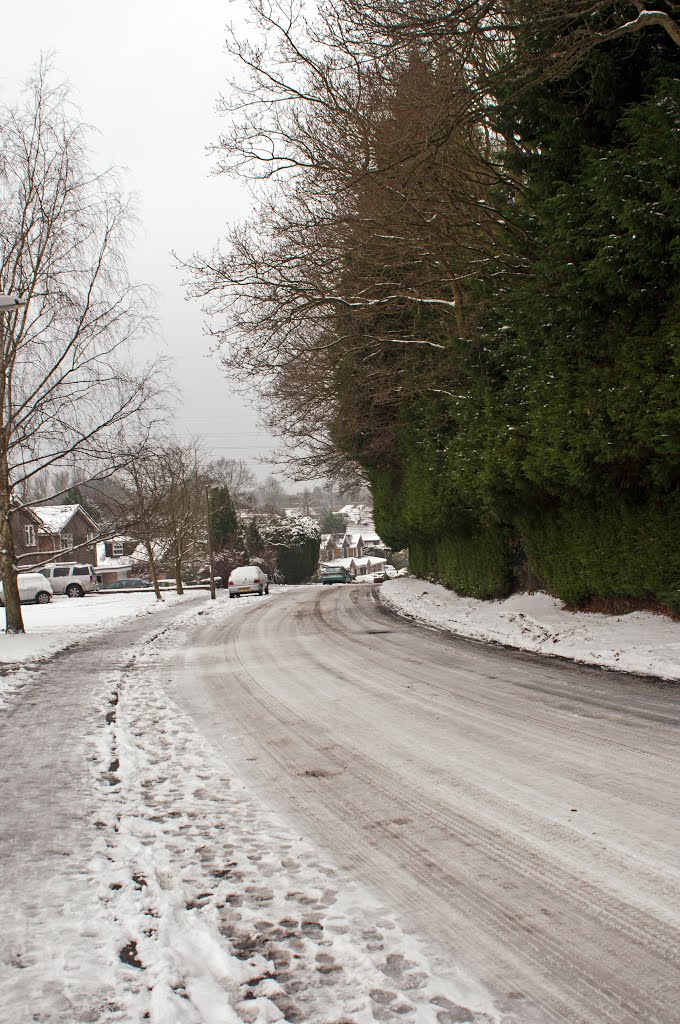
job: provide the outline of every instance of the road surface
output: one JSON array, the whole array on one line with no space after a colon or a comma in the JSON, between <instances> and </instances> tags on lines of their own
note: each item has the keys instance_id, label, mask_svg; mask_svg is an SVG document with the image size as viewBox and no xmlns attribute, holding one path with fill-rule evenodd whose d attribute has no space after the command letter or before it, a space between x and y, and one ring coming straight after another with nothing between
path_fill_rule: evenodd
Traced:
<instances>
[{"instance_id":1,"label":"road surface","mask_svg":"<svg viewBox=\"0 0 680 1024\"><path fill-rule=\"evenodd\" d=\"M672 685L583 668L451 638L395 618L382 610L374 587L297 588L259 600L220 627L212 622L192 633L166 680L169 694L252 788L399 914L401 924L490 990L502 1019L529 1024L675 1024L680 1022L680 816L679 755L680 690Z\"/></svg>"}]
</instances>

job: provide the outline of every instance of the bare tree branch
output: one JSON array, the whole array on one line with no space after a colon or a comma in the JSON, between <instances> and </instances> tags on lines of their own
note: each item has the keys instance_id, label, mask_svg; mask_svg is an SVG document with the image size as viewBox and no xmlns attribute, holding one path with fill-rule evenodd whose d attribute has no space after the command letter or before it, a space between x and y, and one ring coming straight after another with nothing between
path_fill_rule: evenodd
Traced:
<instances>
[{"instance_id":1,"label":"bare tree branch","mask_svg":"<svg viewBox=\"0 0 680 1024\"><path fill-rule=\"evenodd\" d=\"M0 316L0 524L4 587L6 595L17 586L10 523L13 491L24 492L29 482L48 468L84 463L104 474L116 465L116 435L123 424L141 416L164 416L161 398L168 390L168 377L162 360L135 367L134 346L154 328L151 291L129 282L124 256L134 222L134 212L115 171L93 172L88 164L87 131L69 102L67 87L53 82L48 61L43 61L29 80L20 103L0 108L0 292L13 294L24 301L23 309ZM18 601L6 600L8 629L24 630Z\"/></svg>"}]
</instances>

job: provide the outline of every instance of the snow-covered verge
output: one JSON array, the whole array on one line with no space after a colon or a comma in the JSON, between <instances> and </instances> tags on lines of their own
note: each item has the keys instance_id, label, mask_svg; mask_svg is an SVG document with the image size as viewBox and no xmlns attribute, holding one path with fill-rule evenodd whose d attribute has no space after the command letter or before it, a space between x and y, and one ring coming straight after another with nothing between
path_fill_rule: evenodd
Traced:
<instances>
[{"instance_id":1,"label":"snow-covered verge","mask_svg":"<svg viewBox=\"0 0 680 1024\"><path fill-rule=\"evenodd\" d=\"M403 578L384 582L380 590L380 599L390 609L423 624L477 640L493 642L524 650L568 658L582 663L680 681L680 624L660 615L644 612L616 615L567 611L558 600L544 593L520 594L501 601L484 601L460 596L440 585L413 578Z\"/></svg>"},{"instance_id":2,"label":"snow-covered verge","mask_svg":"<svg viewBox=\"0 0 680 1024\"><path fill-rule=\"evenodd\" d=\"M147 615L180 602L196 601L206 598L206 591L192 591L180 597L176 594L165 593L163 602L158 602L153 593L93 594L77 599L56 595L48 605L22 605L22 613L26 634L9 635L0 631L0 708L8 696L24 683L33 669L54 654L109 628L124 620ZM4 608L0 612L0 628L4 627Z\"/></svg>"}]
</instances>

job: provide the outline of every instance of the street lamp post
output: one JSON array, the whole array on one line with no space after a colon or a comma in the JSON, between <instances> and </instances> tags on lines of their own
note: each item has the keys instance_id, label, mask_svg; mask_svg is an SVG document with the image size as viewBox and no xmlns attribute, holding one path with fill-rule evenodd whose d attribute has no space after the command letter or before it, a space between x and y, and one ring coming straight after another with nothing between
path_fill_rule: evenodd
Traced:
<instances>
[{"instance_id":1,"label":"street lamp post","mask_svg":"<svg viewBox=\"0 0 680 1024\"><path fill-rule=\"evenodd\" d=\"M211 527L210 491L219 487L219 484L206 484L207 531L207 546L209 562L210 584L210 592L212 600L216 599L216 590L213 561L213 556Z\"/></svg>"}]
</instances>

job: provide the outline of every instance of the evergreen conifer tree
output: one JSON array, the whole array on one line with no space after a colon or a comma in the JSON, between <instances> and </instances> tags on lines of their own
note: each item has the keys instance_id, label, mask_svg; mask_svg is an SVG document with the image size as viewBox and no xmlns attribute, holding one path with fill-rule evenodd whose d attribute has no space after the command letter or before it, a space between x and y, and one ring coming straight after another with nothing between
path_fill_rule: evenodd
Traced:
<instances>
[{"instance_id":1,"label":"evergreen conifer tree","mask_svg":"<svg viewBox=\"0 0 680 1024\"><path fill-rule=\"evenodd\" d=\"M220 550L228 546L229 542L237 527L237 521L236 512L228 488L221 485L221 487L214 487L209 490L210 525L212 546L214 550Z\"/></svg>"}]
</instances>

